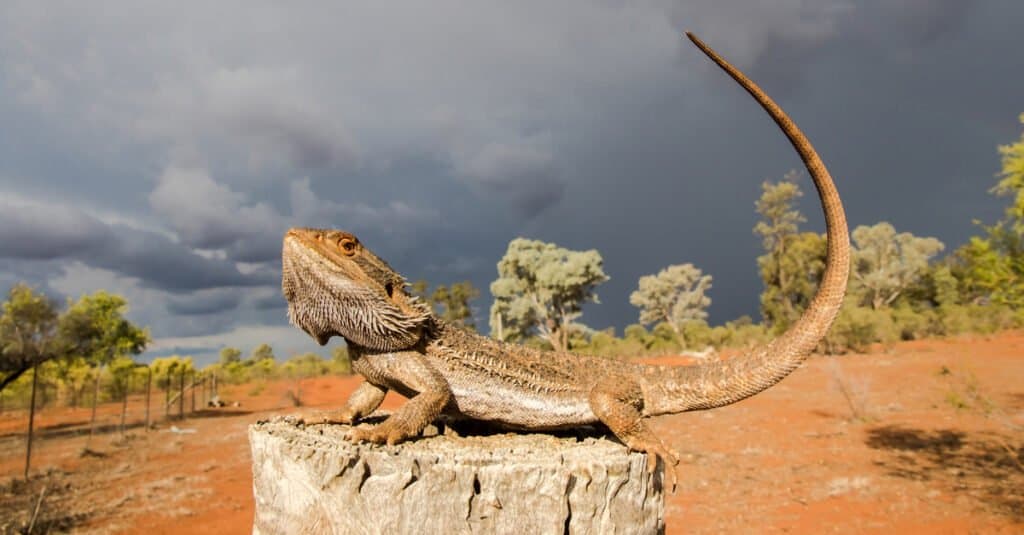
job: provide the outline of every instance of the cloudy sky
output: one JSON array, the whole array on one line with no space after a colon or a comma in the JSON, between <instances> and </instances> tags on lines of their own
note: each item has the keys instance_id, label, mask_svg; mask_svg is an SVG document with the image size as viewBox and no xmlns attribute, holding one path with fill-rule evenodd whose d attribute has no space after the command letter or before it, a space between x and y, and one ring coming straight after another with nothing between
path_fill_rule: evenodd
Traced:
<instances>
[{"instance_id":1,"label":"cloudy sky","mask_svg":"<svg viewBox=\"0 0 1024 535\"><path fill-rule=\"evenodd\" d=\"M837 180L852 226L888 220L899 230L938 237L952 249L976 231L971 220L995 221L1005 202L988 194L1000 165L995 146L1019 139L1024 108L1024 3L1017 0L791 0L431 2L170 2L104 1L55 4L9 0L0 7L0 289L22 279L61 299L103 288L127 296L133 320L150 327L155 340L149 356L175 352L209 357L227 343L247 349L266 340L282 355L317 347L287 323L280 291L280 237L292 224L350 229L409 278L444 284L467 278L484 290L476 315L485 323L496 263L513 237L523 236L601 252L610 278L582 319L591 326L621 328L638 317L627 300L639 277L674 263L692 262L714 276L712 321L756 313L760 282L754 265L761 245L751 231L762 180L779 178L800 163L766 115L680 35L691 29L753 77L784 106L815 143ZM822 230L821 216L805 179L806 230Z\"/></svg>"}]
</instances>

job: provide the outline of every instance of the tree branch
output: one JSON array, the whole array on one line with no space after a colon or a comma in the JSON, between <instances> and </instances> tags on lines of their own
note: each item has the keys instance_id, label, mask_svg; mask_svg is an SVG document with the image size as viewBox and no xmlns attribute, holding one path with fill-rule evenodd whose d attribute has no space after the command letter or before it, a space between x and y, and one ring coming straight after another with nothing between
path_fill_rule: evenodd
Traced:
<instances>
[{"instance_id":1,"label":"tree branch","mask_svg":"<svg viewBox=\"0 0 1024 535\"><path fill-rule=\"evenodd\" d=\"M13 372L9 375L0 380L0 391L2 391L7 385L16 380L33 366L29 365L26 365L21 368Z\"/></svg>"}]
</instances>

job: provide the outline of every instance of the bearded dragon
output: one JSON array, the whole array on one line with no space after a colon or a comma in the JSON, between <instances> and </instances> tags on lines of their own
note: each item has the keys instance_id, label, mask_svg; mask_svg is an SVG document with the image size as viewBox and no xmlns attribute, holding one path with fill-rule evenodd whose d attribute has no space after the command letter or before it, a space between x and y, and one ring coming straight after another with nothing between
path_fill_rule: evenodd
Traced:
<instances>
[{"instance_id":1,"label":"bearded dragon","mask_svg":"<svg viewBox=\"0 0 1024 535\"><path fill-rule=\"evenodd\" d=\"M333 335L346 340L354 371L366 378L341 409L323 414L318 423L354 423L374 412L391 389L409 400L379 425L353 427L347 436L350 440L394 444L416 436L441 413L494 423L518 430L552 430L602 423L631 450L648 453L648 468L653 470L659 461L675 466L679 458L646 424L647 417L726 406L763 391L796 369L827 332L843 301L849 268L849 238L842 205L831 177L811 144L783 111L761 89L692 34L686 34L710 58L748 91L776 122L801 157L819 193L827 228L827 261L818 292L802 316L784 334L742 356L687 366L648 365L542 350L500 342L448 324L435 316L430 307L407 292L406 280L348 231L294 227L284 236L282 285L290 321L324 346Z\"/></svg>"}]
</instances>

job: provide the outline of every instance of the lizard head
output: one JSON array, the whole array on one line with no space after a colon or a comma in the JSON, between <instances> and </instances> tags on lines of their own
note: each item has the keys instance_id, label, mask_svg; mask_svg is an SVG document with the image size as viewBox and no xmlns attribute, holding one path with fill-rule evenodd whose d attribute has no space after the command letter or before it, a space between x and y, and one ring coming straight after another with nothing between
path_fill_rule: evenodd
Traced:
<instances>
[{"instance_id":1,"label":"lizard head","mask_svg":"<svg viewBox=\"0 0 1024 535\"><path fill-rule=\"evenodd\" d=\"M285 233L282 256L282 289L288 304L288 312L291 323L302 329L324 346L333 335L343 336L348 342L374 350L391 351L409 348L419 341L432 314L430 307L407 293L405 279L367 248L352 234L337 230L302 228L294 228Z\"/></svg>"}]
</instances>

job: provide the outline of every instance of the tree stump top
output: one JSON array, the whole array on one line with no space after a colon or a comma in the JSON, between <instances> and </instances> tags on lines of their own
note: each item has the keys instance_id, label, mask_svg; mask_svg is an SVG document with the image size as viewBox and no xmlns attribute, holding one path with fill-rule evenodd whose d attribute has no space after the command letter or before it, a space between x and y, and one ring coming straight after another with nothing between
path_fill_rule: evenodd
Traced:
<instances>
[{"instance_id":1,"label":"tree stump top","mask_svg":"<svg viewBox=\"0 0 1024 535\"><path fill-rule=\"evenodd\" d=\"M252 447L256 509L254 533L647 533L662 532L664 503L660 470L653 476L646 471L644 454L631 453L620 443L601 437L561 437L540 433L505 433L464 436L435 435L392 446L353 444L343 439L348 425L303 425L284 418L251 425L249 433Z\"/></svg>"}]
</instances>

